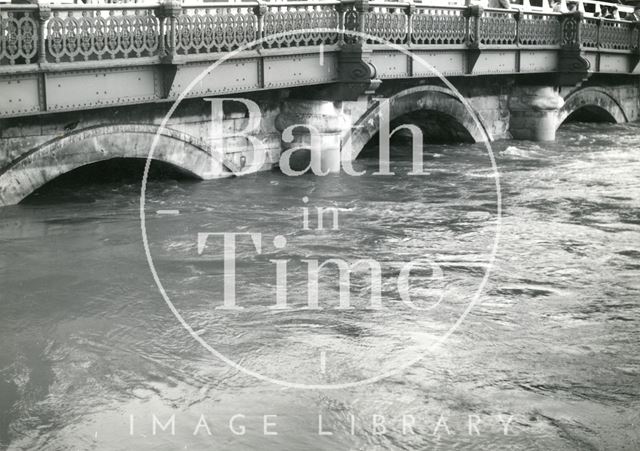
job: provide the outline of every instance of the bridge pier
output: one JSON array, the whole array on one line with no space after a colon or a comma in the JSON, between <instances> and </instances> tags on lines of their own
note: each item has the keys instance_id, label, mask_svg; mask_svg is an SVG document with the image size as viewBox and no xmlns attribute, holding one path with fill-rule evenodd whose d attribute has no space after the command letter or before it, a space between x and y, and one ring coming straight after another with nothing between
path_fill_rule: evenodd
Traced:
<instances>
[{"instance_id":1,"label":"bridge pier","mask_svg":"<svg viewBox=\"0 0 640 451\"><path fill-rule=\"evenodd\" d=\"M319 100L310 100L290 99L282 103L275 125L282 135L282 145L283 157L280 161L281 169L288 170L282 166L284 160L288 161L292 170L301 171L314 167L316 173L335 173L340 172L341 164L341 138L343 131L349 127L348 121L342 112L341 103Z\"/></svg>"},{"instance_id":2,"label":"bridge pier","mask_svg":"<svg viewBox=\"0 0 640 451\"><path fill-rule=\"evenodd\" d=\"M558 126L559 112L565 102L554 87L544 86L521 86L514 88L509 104L510 114L510 132L514 139L541 141L554 141Z\"/></svg>"}]
</instances>

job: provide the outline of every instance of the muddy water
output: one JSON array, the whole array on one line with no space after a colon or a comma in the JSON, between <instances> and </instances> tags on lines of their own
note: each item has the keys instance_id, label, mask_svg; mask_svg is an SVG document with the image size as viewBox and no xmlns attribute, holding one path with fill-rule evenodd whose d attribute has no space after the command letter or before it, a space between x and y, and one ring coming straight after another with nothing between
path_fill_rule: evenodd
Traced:
<instances>
[{"instance_id":1,"label":"muddy water","mask_svg":"<svg viewBox=\"0 0 640 451\"><path fill-rule=\"evenodd\" d=\"M427 146L425 168L429 176L409 177L411 150L395 147L394 177L285 177L275 172L239 179L197 183L164 179L150 181L146 211L150 247L159 275L176 308L199 336L241 367L267 378L305 384L342 383L367 379L423 354L417 364L375 383L333 390L300 390L253 377L215 357L184 329L161 297L150 272L141 239L138 179L64 185L45 190L25 203L0 211L0 443L10 449L499 449L639 449L640 400L640 125L572 124L561 129L556 144L501 142L494 145L503 195L502 233L492 274L479 302L446 341L434 347L470 303L488 264L497 224L495 180L482 145ZM381 264L381 309L370 309L371 291L366 270L352 270L350 310L338 309L339 289L335 276L320 279L320 310L308 310L307 260L371 258ZM197 253L197 233L261 233L261 254L247 238L237 240L237 311L222 310L224 265L220 244L211 237L202 253ZM396 280L404 261L426 257L442 270L442 278L434 280L435 269L425 263L412 274L410 293L416 309L401 301ZM277 312L269 308L276 303L275 263L270 260L287 260L288 310ZM317 206L337 208L340 217L334 231L329 214L321 231L311 213L309 230L303 229L303 207L312 213ZM374 172L375 158L363 158L356 167ZM276 235L287 239L284 249L272 245ZM179 214L164 214L157 210L178 210ZM443 302L431 309L442 292Z\"/></svg>"}]
</instances>

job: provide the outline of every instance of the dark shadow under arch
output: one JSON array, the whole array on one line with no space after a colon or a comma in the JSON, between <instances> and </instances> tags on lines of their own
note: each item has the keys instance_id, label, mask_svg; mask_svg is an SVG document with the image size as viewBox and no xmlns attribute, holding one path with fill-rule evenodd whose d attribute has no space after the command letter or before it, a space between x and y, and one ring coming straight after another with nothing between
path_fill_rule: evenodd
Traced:
<instances>
[{"instance_id":1,"label":"dark shadow under arch","mask_svg":"<svg viewBox=\"0 0 640 451\"><path fill-rule=\"evenodd\" d=\"M41 186L24 198L20 203L25 204L52 204L94 200L98 193L109 192L116 187L126 186L139 193L140 186L146 163L146 159L140 158L122 158L118 157L84 165L62 174ZM196 175L184 169L172 164L156 160L151 160L148 176L149 181L160 180L193 181L200 180Z\"/></svg>"},{"instance_id":2,"label":"dark shadow under arch","mask_svg":"<svg viewBox=\"0 0 640 451\"><path fill-rule=\"evenodd\" d=\"M436 86L420 86L402 91L387 99L389 108L390 131L399 125L409 123L417 125L423 130L425 138L431 138L434 143L449 142L483 142L492 138L481 118L474 110L473 115L452 91L448 89ZM373 106L362 115L351 129L342 135L342 159L351 161L357 158L368 143L375 139L379 133L380 125L381 109L379 104ZM475 119L474 114L478 120L478 124Z\"/></svg>"},{"instance_id":3,"label":"dark shadow under arch","mask_svg":"<svg viewBox=\"0 0 640 451\"><path fill-rule=\"evenodd\" d=\"M83 166L116 158L129 158L146 159L158 130L156 126L132 124L121 124L83 129L52 140L25 152L12 162L0 170L0 206L16 204L42 186L61 175ZM159 134L158 143L152 158L179 168L200 179L218 178L238 173L239 169L226 160L221 162L212 156L206 144L184 133L169 129L164 129ZM217 172L211 169L221 167Z\"/></svg>"},{"instance_id":4,"label":"dark shadow under arch","mask_svg":"<svg viewBox=\"0 0 640 451\"><path fill-rule=\"evenodd\" d=\"M603 123L617 123L616 118L606 109L600 107L598 106L588 105L579 108L572 112L564 119L563 124L574 122Z\"/></svg>"},{"instance_id":5,"label":"dark shadow under arch","mask_svg":"<svg viewBox=\"0 0 640 451\"><path fill-rule=\"evenodd\" d=\"M408 124L414 125L420 128L422 132L424 140L429 143L438 144L456 143L459 142L474 143L475 141L469 130L452 115L439 111L429 110L425 109L411 112L398 117L391 122L390 130L393 130L403 125ZM405 140L411 140L411 133L405 129L399 129L392 137L392 139ZM379 137L379 134L374 136L372 141Z\"/></svg>"},{"instance_id":6,"label":"dark shadow under arch","mask_svg":"<svg viewBox=\"0 0 640 451\"><path fill-rule=\"evenodd\" d=\"M612 95L600 88L591 87L587 87L574 92L567 97L563 106L559 111L558 120L558 127L567 122L577 121L582 122L598 122L621 123L628 122L627 116L624 110L620 104Z\"/></svg>"}]
</instances>

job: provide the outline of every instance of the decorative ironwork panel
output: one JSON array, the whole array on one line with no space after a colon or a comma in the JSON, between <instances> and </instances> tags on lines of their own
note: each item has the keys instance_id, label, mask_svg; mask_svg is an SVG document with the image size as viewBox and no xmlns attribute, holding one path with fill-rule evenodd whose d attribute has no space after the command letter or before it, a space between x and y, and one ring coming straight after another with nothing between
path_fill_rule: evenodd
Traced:
<instances>
[{"instance_id":1,"label":"decorative ironwork panel","mask_svg":"<svg viewBox=\"0 0 640 451\"><path fill-rule=\"evenodd\" d=\"M581 46L588 48L596 48L598 45L598 19L585 19L580 23L581 29ZM562 39L566 41L567 33L572 34L573 32L565 27L565 31ZM576 37L577 35L577 29L576 31Z\"/></svg>"},{"instance_id":2,"label":"decorative ironwork panel","mask_svg":"<svg viewBox=\"0 0 640 451\"><path fill-rule=\"evenodd\" d=\"M581 29L581 22L577 15L568 15L564 14L561 19L561 47L577 47L581 46L580 35L584 40L585 32L584 24L582 24L582 36L579 32ZM594 29L594 43L597 35L597 25ZM596 25L592 19L593 24Z\"/></svg>"},{"instance_id":3,"label":"decorative ironwork panel","mask_svg":"<svg viewBox=\"0 0 640 451\"><path fill-rule=\"evenodd\" d=\"M269 48L279 48L309 46L323 44L334 44L338 42L338 13L332 5L302 5L298 6L270 6L263 18L264 37L272 36L272 38L265 40L264 47ZM305 30L299 33L293 31ZM277 36L273 35L284 33Z\"/></svg>"},{"instance_id":4,"label":"decorative ironwork panel","mask_svg":"<svg viewBox=\"0 0 640 451\"><path fill-rule=\"evenodd\" d=\"M478 39L478 35L477 37L479 27L477 25L479 18L476 16L471 16L469 17L468 18L468 34L467 38L469 44L477 43Z\"/></svg>"},{"instance_id":5,"label":"decorative ironwork panel","mask_svg":"<svg viewBox=\"0 0 640 451\"><path fill-rule=\"evenodd\" d=\"M486 11L480 19L480 43L488 45L507 45L516 43L517 31L517 23L513 13L509 12Z\"/></svg>"},{"instance_id":6,"label":"decorative ironwork panel","mask_svg":"<svg viewBox=\"0 0 640 451\"><path fill-rule=\"evenodd\" d=\"M351 4L343 4L344 9L343 16L343 26L345 31L350 31L355 32L359 30L360 20L360 16L356 10L355 6L352 2ZM343 40L347 43L354 43L359 40L359 36L348 34L344 34Z\"/></svg>"},{"instance_id":7,"label":"decorative ironwork panel","mask_svg":"<svg viewBox=\"0 0 640 451\"><path fill-rule=\"evenodd\" d=\"M5 11L0 13L0 64L27 64L35 62L37 52L38 28L38 22L33 11Z\"/></svg>"},{"instance_id":8,"label":"decorative ironwork panel","mask_svg":"<svg viewBox=\"0 0 640 451\"><path fill-rule=\"evenodd\" d=\"M640 41L640 31L638 27L638 26L629 25L631 29L630 34L631 34L630 38L631 42L630 45L632 50L635 50L639 48L640 44L639 39Z\"/></svg>"},{"instance_id":9,"label":"decorative ironwork panel","mask_svg":"<svg viewBox=\"0 0 640 451\"><path fill-rule=\"evenodd\" d=\"M66 62L139 57L156 55L158 47L159 24L158 18L153 15L151 10L119 11L112 10L106 11L83 11L79 14L73 11L61 12L56 10L47 24L47 61Z\"/></svg>"},{"instance_id":10,"label":"decorative ironwork panel","mask_svg":"<svg viewBox=\"0 0 640 451\"><path fill-rule=\"evenodd\" d=\"M600 41L599 43L601 48L620 50L628 50L632 48L632 37L631 28L633 25L626 22L620 22L609 20L603 20L601 24L600 35ZM637 34L635 43L637 43Z\"/></svg>"},{"instance_id":11,"label":"decorative ironwork panel","mask_svg":"<svg viewBox=\"0 0 640 451\"><path fill-rule=\"evenodd\" d=\"M454 9L418 8L412 16L412 43L418 44L439 45L457 45L465 43L466 29L466 19L463 15L463 11Z\"/></svg>"},{"instance_id":12,"label":"decorative ironwork panel","mask_svg":"<svg viewBox=\"0 0 640 451\"><path fill-rule=\"evenodd\" d=\"M408 30L408 17L403 9L390 7L375 7L373 11L363 14L364 28L364 32L388 42L396 44L401 44L406 42ZM367 41L371 43L380 43L379 41L371 40Z\"/></svg>"},{"instance_id":13,"label":"decorative ironwork panel","mask_svg":"<svg viewBox=\"0 0 640 451\"><path fill-rule=\"evenodd\" d=\"M232 51L257 39L258 20L251 7L240 7L214 8L185 8L177 18L176 43L176 51L180 54L190 54Z\"/></svg>"},{"instance_id":14,"label":"decorative ironwork panel","mask_svg":"<svg viewBox=\"0 0 640 451\"><path fill-rule=\"evenodd\" d=\"M522 45L528 45L551 46L560 44L560 22L557 15L523 14L519 24L519 43Z\"/></svg>"}]
</instances>

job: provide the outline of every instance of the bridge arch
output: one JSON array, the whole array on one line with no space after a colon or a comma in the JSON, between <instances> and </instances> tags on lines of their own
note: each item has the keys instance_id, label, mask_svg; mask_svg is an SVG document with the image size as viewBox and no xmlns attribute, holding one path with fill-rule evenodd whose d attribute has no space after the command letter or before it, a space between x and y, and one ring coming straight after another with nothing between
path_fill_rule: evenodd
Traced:
<instances>
[{"instance_id":1,"label":"bridge arch","mask_svg":"<svg viewBox=\"0 0 640 451\"><path fill-rule=\"evenodd\" d=\"M478 127L471 114L457 96L449 89L437 86L418 86L401 91L387 99L389 103L390 123L399 118L412 113L427 112L433 113L447 118L457 125L467 134L469 139L474 142L482 142L488 139L493 140L481 116L474 111L475 115L479 120L481 128ZM367 110L356 122L351 130L347 130L342 136L343 149L342 160L355 160L365 146L379 131L380 105L376 104Z\"/></svg>"},{"instance_id":2,"label":"bridge arch","mask_svg":"<svg viewBox=\"0 0 640 451\"><path fill-rule=\"evenodd\" d=\"M16 204L43 185L61 175L83 166L117 158L137 158L146 159L158 127L149 125L128 124L91 127L49 141L26 152L0 170L0 206ZM196 178L203 179L212 178L210 171L214 162L206 144L184 133L165 128L161 134L152 159L172 165ZM225 161L223 164L229 175L238 170Z\"/></svg>"},{"instance_id":3,"label":"bridge arch","mask_svg":"<svg viewBox=\"0 0 640 451\"><path fill-rule=\"evenodd\" d=\"M624 110L618 101L611 95L601 88L587 87L574 92L570 94L565 98L565 102L558 114L558 126L562 125L571 115L577 112L583 111L590 117L598 121L619 123L628 122L628 118Z\"/></svg>"}]
</instances>

